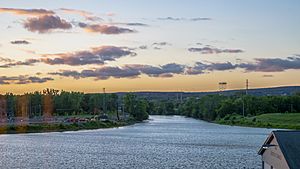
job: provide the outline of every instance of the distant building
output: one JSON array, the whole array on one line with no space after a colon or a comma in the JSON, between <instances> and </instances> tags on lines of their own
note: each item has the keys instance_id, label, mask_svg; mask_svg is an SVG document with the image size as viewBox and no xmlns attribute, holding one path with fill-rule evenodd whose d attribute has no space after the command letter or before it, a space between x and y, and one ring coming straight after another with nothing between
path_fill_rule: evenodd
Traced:
<instances>
[{"instance_id":1,"label":"distant building","mask_svg":"<svg viewBox=\"0 0 300 169\"><path fill-rule=\"evenodd\" d=\"M273 131L266 140L260 149L258 153L258 154L262 156L262 168L265 169L300 169L300 131Z\"/></svg>"}]
</instances>

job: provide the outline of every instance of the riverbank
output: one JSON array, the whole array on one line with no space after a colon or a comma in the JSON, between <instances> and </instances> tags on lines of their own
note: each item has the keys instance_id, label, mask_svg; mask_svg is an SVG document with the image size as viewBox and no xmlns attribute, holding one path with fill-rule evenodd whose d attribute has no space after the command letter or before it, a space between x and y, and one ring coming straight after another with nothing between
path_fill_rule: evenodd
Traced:
<instances>
[{"instance_id":1,"label":"riverbank","mask_svg":"<svg viewBox=\"0 0 300 169\"><path fill-rule=\"evenodd\" d=\"M136 123L137 122L133 120L119 121L112 121L109 120L105 121L92 121L80 123L48 123L28 124L18 124L20 125L12 124L0 126L0 134L9 134L30 133L35 133L54 132L75 131L82 130L98 129L105 128L111 128L124 126L131 125Z\"/></svg>"},{"instance_id":2,"label":"riverbank","mask_svg":"<svg viewBox=\"0 0 300 169\"><path fill-rule=\"evenodd\" d=\"M268 128L291 129L300 129L300 113L283 113L285 114L279 113L273 113L271 114L264 114L256 116L250 117L244 117L240 115L232 114L234 115L228 115L221 119L213 121L216 123L226 125L243 126L251 127Z\"/></svg>"}]
</instances>

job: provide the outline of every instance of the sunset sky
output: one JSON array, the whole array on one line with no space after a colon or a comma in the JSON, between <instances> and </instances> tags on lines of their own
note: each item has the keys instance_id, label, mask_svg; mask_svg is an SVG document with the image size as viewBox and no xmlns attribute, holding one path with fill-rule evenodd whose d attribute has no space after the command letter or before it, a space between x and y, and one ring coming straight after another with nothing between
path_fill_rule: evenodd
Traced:
<instances>
[{"instance_id":1,"label":"sunset sky","mask_svg":"<svg viewBox=\"0 0 300 169\"><path fill-rule=\"evenodd\" d=\"M0 0L0 32L0 93L12 92L21 93L50 88L88 92L101 92L104 86L108 92L129 91L210 91L218 89L218 82L228 82L227 89L238 89L244 87L246 78L250 83L250 88L293 85L300 85L300 0L253 0L249 1L239 0L100 0L6 0Z\"/></svg>"}]
</instances>

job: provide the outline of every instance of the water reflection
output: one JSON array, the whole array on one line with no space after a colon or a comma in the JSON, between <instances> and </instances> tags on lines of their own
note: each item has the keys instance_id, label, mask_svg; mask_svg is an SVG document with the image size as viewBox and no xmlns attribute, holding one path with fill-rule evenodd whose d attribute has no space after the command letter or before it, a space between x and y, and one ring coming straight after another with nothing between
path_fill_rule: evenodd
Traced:
<instances>
[{"instance_id":1,"label":"water reflection","mask_svg":"<svg viewBox=\"0 0 300 169\"><path fill-rule=\"evenodd\" d=\"M257 154L257 150L268 134L271 130L252 128L224 126L178 116L152 116L150 121L116 129L104 129L87 131L56 133L25 134L13 135L0 135L0 168L140 168L225 168L260 168L260 158Z\"/></svg>"}]
</instances>

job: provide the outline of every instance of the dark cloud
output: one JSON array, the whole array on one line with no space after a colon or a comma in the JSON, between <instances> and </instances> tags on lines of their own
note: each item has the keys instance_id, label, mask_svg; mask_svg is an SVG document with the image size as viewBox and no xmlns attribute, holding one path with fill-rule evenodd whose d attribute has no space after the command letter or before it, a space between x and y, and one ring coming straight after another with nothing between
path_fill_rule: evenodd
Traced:
<instances>
[{"instance_id":1,"label":"dark cloud","mask_svg":"<svg viewBox=\"0 0 300 169\"><path fill-rule=\"evenodd\" d=\"M140 74L141 73L133 69L128 68L112 67L103 67L101 68L96 69L92 69L82 70L81 72L65 70L64 70L60 72L49 73L52 75L57 75L67 77L72 77L76 79L83 78L95 78L95 80L103 80L107 79L111 77L116 78L135 78L139 76Z\"/></svg>"},{"instance_id":2,"label":"dark cloud","mask_svg":"<svg viewBox=\"0 0 300 169\"><path fill-rule=\"evenodd\" d=\"M119 34L128 33L132 33L137 32L131 29L125 28L114 26L107 25L101 24L91 24L82 23L82 22L77 25L85 30L85 31L93 33L110 34Z\"/></svg>"},{"instance_id":3,"label":"dark cloud","mask_svg":"<svg viewBox=\"0 0 300 169\"><path fill-rule=\"evenodd\" d=\"M201 74L208 71L218 71L233 70L237 68L243 69L249 72L251 71L260 72L280 72L291 69L300 69L300 58L299 56L295 56L293 57L289 57L284 59L278 58L263 58L255 59L256 62L252 63L247 63L233 64L229 62L221 63L212 63L204 64L206 63L196 62L196 63L193 67L189 67L187 71L188 74ZM270 74L269 77L271 77ZM263 76L266 77L268 76Z\"/></svg>"},{"instance_id":4,"label":"dark cloud","mask_svg":"<svg viewBox=\"0 0 300 169\"><path fill-rule=\"evenodd\" d=\"M4 13L4 12L8 13L12 13L16 15L30 15L34 16L47 15L51 15L56 14L53 11L44 9L24 9L8 8L0 8L0 13Z\"/></svg>"},{"instance_id":5,"label":"dark cloud","mask_svg":"<svg viewBox=\"0 0 300 169\"><path fill-rule=\"evenodd\" d=\"M236 69L237 67L237 65L235 65L229 62L221 63L210 63L206 64L201 62L196 62L194 66L187 69L186 73L192 75L202 74L206 72L213 71L222 71Z\"/></svg>"},{"instance_id":6,"label":"dark cloud","mask_svg":"<svg viewBox=\"0 0 300 169\"><path fill-rule=\"evenodd\" d=\"M3 62L7 63L5 62L11 62L15 61L9 58L0 57L0 61L1 63Z\"/></svg>"},{"instance_id":7,"label":"dark cloud","mask_svg":"<svg viewBox=\"0 0 300 169\"><path fill-rule=\"evenodd\" d=\"M148 49L148 46L146 45L141 45L143 46L139 46L138 48L143 50Z\"/></svg>"},{"instance_id":8,"label":"dark cloud","mask_svg":"<svg viewBox=\"0 0 300 169\"><path fill-rule=\"evenodd\" d=\"M64 29L62 30L71 29L72 27L72 25L68 22L64 20L57 16L50 15L47 15L43 16L32 18L27 19L24 23L24 28L32 32L45 33L51 32L52 31L56 29Z\"/></svg>"},{"instance_id":9,"label":"dark cloud","mask_svg":"<svg viewBox=\"0 0 300 169\"><path fill-rule=\"evenodd\" d=\"M206 66L206 70L212 71L216 71L231 70L237 68L237 65L235 65L229 62L224 62L226 63L213 63L209 64Z\"/></svg>"},{"instance_id":10,"label":"dark cloud","mask_svg":"<svg viewBox=\"0 0 300 169\"><path fill-rule=\"evenodd\" d=\"M9 43L14 44L30 44L30 42L25 40L14 40L16 41L12 41Z\"/></svg>"},{"instance_id":11,"label":"dark cloud","mask_svg":"<svg viewBox=\"0 0 300 169\"><path fill-rule=\"evenodd\" d=\"M122 67L114 67L106 66L96 69L89 69L83 70L80 72L76 71L64 70L59 72L49 73L49 74L53 75L57 75L67 77L72 77L76 79L83 78L95 78L95 80L102 80L110 78L135 78L139 77L139 75L143 74L147 75L151 77L173 77L174 74L183 74L185 66L173 63L160 66L143 65L137 64L126 65Z\"/></svg>"},{"instance_id":12,"label":"dark cloud","mask_svg":"<svg viewBox=\"0 0 300 169\"><path fill-rule=\"evenodd\" d=\"M173 21L205 21L212 20L211 18L203 17L189 18L183 18L169 17L165 17L163 18L158 18L158 20Z\"/></svg>"},{"instance_id":13,"label":"dark cloud","mask_svg":"<svg viewBox=\"0 0 300 169\"><path fill-rule=\"evenodd\" d=\"M8 63L1 65L0 64L0 68L8 68L16 66L31 66L35 64L33 63L37 63L41 61L38 59L28 59L24 61L19 61L9 60Z\"/></svg>"},{"instance_id":14,"label":"dark cloud","mask_svg":"<svg viewBox=\"0 0 300 169\"><path fill-rule=\"evenodd\" d=\"M5 58L0 57L0 62L5 62L5 64L0 65L0 68L8 68L16 66L31 66L35 64L36 63L43 63L51 65L59 65L61 64L73 66L86 65L92 64L96 65L100 65L105 64L106 61L114 61L119 58L126 56L134 56L137 54L131 50L133 49L131 49L125 47L105 46L100 46L102 47L97 47L90 49L92 50L81 51L70 53L48 54L43 55L43 58L35 59L28 59L24 61L16 61L11 59Z\"/></svg>"},{"instance_id":15,"label":"dark cloud","mask_svg":"<svg viewBox=\"0 0 300 169\"><path fill-rule=\"evenodd\" d=\"M244 69L247 71L273 72L279 71L283 71L289 69L300 69L300 57L290 57L286 59L256 59L258 62L254 64L252 63L232 64L231 62L217 63L208 63L196 62L194 66L190 66L179 64L173 63L157 66L138 64L131 64L125 65L121 67L116 67L106 66L96 69L87 69L80 72L76 71L65 70L58 72L48 73L52 75L57 75L67 77L72 77L76 79L83 78L93 78L96 80L112 78L136 78L142 75L146 75L150 77L159 77L163 78L172 77L177 74L196 75L207 73L215 71L222 71L233 70L239 68ZM265 75L262 77L274 77L271 75ZM263 67L265 66L270 66L267 68ZM269 64L275 64L272 66Z\"/></svg>"},{"instance_id":16,"label":"dark cloud","mask_svg":"<svg viewBox=\"0 0 300 169\"><path fill-rule=\"evenodd\" d=\"M157 50L161 50L162 48L162 47L166 46L170 46L173 44L166 42L156 42L152 44L153 49Z\"/></svg>"},{"instance_id":17,"label":"dark cloud","mask_svg":"<svg viewBox=\"0 0 300 169\"><path fill-rule=\"evenodd\" d=\"M130 26L149 26L149 25L142 23L125 23L125 25Z\"/></svg>"},{"instance_id":18,"label":"dark cloud","mask_svg":"<svg viewBox=\"0 0 300 169\"><path fill-rule=\"evenodd\" d=\"M90 49L92 50L86 51L80 51L72 53L66 53L50 55L50 56L54 56L57 58L43 58L42 61L43 62L47 64L53 65L58 64L65 64L75 66L75 65L100 64L100 65L105 63L105 61L114 61L119 58L126 56L134 56L137 54L128 49L129 48L110 46L103 46L99 47Z\"/></svg>"},{"instance_id":19,"label":"dark cloud","mask_svg":"<svg viewBox=\"0 0 300 169\"><path fill-rule=\"evenodd\" d=\"M253 63L243 63L239 65L240 68L244 68L247 71L269 72L279 72L284 71L290 69L300 69L300 56L295 56L293 57L289 57L284 59L278 58L259 58L254 60L257 62Z\"/></svg>"},{"instance_id":20,"label":"dark cloud","mask_svg":"<svg viewBox=\"0 0 300 169\"><path fill-rule=\"evenodd\" d=\"M156 42L151 45L153 46L171 46L171 44L167 42Z\"/></svg>"},{"instance_id":21,"label":"dark cloud","mask_svg":"<svg viewBox=\"0 0 300 169\"><path fill-rule=\"evenodd\" d=\"M126 65L125 67L136 70L151 77L167 77L164 75L168 74L171 74L171 75L176 74L180 74L184 73L184 70L185 66L183 65L178 64L174 63L169 63L171 64L168 64L160 66L142 65L136 64L130 65Z\"/></svg>"},{"instance_id":22,"label":"dark cloud","mask_svg":"<svg viewBox=\"0 0 300 169\"><path fill-rule=\"evenodd\" d=\"M5 76L0 76L0 84L21 84L38 83L45 83L45 82L54 80L53 78L47 77L42 78L34 76L22 75L18 76L9 76L11 77Z\"/></svg>"},{"instance_id":23,"label":"dark cloud","mask_svg":"<svg viewBox=\"0 0 300 169\"><path fill-rule=\"evenodd\" d=\"M240 49L222 49L211 47L206 46L208 47L193 48L189 48L188 51L193 52L198 52L202 54L212 54L227 53L243 53L244 51Z\"/></svg>"}]
</instances>

